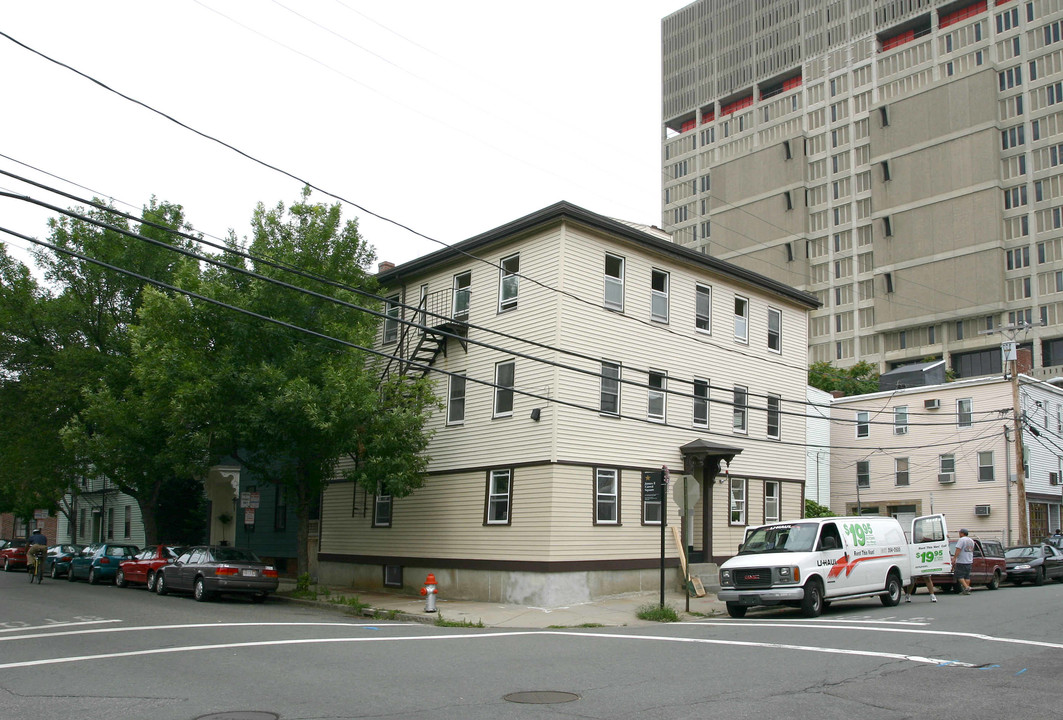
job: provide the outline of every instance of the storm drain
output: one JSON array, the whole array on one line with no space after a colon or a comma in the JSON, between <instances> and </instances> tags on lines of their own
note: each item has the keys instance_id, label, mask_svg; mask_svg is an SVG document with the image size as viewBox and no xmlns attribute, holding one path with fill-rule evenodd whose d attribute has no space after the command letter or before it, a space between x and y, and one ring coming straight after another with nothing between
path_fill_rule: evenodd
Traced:
<instances>
[{"instance_id":1,"label":"storm drain","mask_svg":"<svg viewBox=\"0 0 1063 720\"><path fill-rule=\"evenodd\" d=\"M279 720L279 715L275 713L263 711L229 711L225 712L213 713L197 717L195 720Z\"/></svg>"},{"instance_id":2,"label":"storm drain","mask_svg":"<svg viewBox=\"0 0 1063 720\"><path fill-rule=\"evenodd\" d=\"M503 699L509 702L531 704L555 704L571 702L580 699L579 695L571 692L555 691L526 691L507 694Z\"/></svg>"}]
</instances>

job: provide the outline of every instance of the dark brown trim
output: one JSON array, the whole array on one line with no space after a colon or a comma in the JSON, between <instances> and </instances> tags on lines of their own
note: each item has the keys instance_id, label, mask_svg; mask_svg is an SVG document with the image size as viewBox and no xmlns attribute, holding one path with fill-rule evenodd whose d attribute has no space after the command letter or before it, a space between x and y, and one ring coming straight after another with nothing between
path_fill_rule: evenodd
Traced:
<instances>
[{"instance_id":1,"label":"dark brown trim","mask_svg":"<svg viewBox=\"0 0 1063 720\"><path fill-rule=\"evenodd\" d=\"M660 557L643 558L561 561L520 561L495 559L416 557L340 554L336 553L318 553L318 562L332 562L348 564L379 565L427 566L437 569L499 570L538 572L577 572L601 570L619 570L654 569L660 566ZM679 567L678 557L668 557L665 561L666 567Z\"/></svg>"}]
</instances>

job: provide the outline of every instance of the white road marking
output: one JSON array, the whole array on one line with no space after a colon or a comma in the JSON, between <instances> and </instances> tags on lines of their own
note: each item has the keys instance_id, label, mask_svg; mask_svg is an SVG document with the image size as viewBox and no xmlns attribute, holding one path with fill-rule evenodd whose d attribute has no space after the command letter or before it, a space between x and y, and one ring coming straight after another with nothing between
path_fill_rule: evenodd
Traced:
<instances>
[{"instance_id":1,"label":"white road marking","mask_svg":"<svg viewBox=\"0 0 1063 720\"><path fill-rule=\"evenodd\" d=\"M0 633L9 633L40 629L54 628L71 627L108 623L117 623L122 621L118 619L110 619L108 620L100 620L77 622L59 622L36 626L26 626L11 628L0 629ZM1 641L7 638L0 638Z\"/></svg>"},{"instance_id":2,"label":"white road marking","mask_svg":"<svg viewBox=\"0 0 1063 720\"><path fill-rule=\"evenodd\" d=\"M302 622L298 623L290 622L249 622L247 623L204 623L169 625L141 626L127 626L115 628L100 628L44 633L29 634L10 637L0 637L0 642L35 639L76 635L179 629L261 627L291 626L296 627L334 627L357 628L371 627L375 628L384 627L403 627L403 623L358 623ZM53 626L39 626L33 629L45 628ZM105 622L122 622L119 620L111 620ZM24 630L31 628L20 628Z\"/></svg>"},{"instance_id":3,"label":"white road marking","mask_svg":"<svg viewBox=\"0 0 1063 720\"><path fill-rule=\"evenodd\" d=\"M337 638L274 640L164 648L32 660L0 664L0 670L33 667L109 659L176 653L292 645L379 642L482 640L509 637L556 635L596 639L611 639L684 643L801 651L827 654L857 656L939 665L946 664L963 667L973 667L975 665L958 661L894 653L747 641L734 641L700 638L678 638L674 637L555 631L513 631L505 632L474 634L359 638ZM219 627L215 623L205 627Z\"/></svg>"}]
</instances>

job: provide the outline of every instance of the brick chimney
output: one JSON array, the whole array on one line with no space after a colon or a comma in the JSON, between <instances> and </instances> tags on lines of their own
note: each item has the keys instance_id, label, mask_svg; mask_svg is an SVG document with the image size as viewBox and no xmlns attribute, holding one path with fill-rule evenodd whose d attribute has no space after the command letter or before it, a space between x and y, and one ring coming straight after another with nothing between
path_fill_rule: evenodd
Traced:
<instances>
[{"instance_id":1,"label":"brick chimney","mask_svg":"<svg viewBox=\"0 0 1063 720\"><path fill-rule=\"evenodd\" d=\"M1029 374L1032 369L1032 348L1020 347L1016 351L1016 369L1018 374Z\"/></svg>"},{"instance_id":2,"label":"brick chimney","mask_svg":"<svg viewBox=\"0 0 1063 720\"><path fill-rule=\"evenodd\" d=\"M395 263L388 261L382 261L378 263L378 274L386 272L395 268Z\"/></svg>"},{"instance_id":3,"label":"brick chimney","mask_svg":"<svg viewBox=\"0 0 1063 720\"><path fill-rule=\"evenodd\" d=\"M835 399L839 399L846 396L846 392L839 390L830 391L831 396Z\"/></svg>"}]
</instances>

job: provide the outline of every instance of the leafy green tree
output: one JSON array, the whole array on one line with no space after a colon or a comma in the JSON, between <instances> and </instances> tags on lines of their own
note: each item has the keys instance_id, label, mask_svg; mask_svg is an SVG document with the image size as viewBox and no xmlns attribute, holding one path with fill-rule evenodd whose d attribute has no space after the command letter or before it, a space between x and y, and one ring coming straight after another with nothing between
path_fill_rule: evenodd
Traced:
<instances>
[{"instance_id":1,"label":"leafy green tree","mask_svg":"<svg viewBox=\"0 0 1063 720\"><path fill-rule=\"evenodd\" d=\"M807 498L805 501L805 512L804 517L808 518L829 517L835 516L835 514L827 507Z\"/></svg>"},{"instance_id":2,"label":"leafy green tree","mask_svg":"<svg viewBox=\"0 0 1063 720\"><path fill-rule=\"evenodd\" d=\"M848 396L865 394L879 391L879 374L875 366L865 361L860 361L847 368L837 368L827 361L821 361L812 364L809 368L808 381L811 386L828 392L839 391Z\"/></svg>"},{"instance_id":3,"label":"leafy green tree","mask_svg":"<svg viewBox=\"0 0 1063 720\"><path fill-rule=\"evenodd\" d=\"M373 345L379 322L376 316L222 268L211 268L200 277L202 295L278 321L269 322L201 301L153 295L145 306L137 339L145 369L180 404L189 425L209 429L214 454L233 456L267 482L285 487L298 519L296 539L298 572L308 568L307 545L310 511L329 482L341 476L401 498L422 484L427 463L427 415L436 402L427 381L396 377L383 380L372 357L360 349ZM343 222L340 207L309 203L307 189L300 200L286 209L282 203L269 210L260 204L252 218L253 236L247 253L256 260L240 258L234 238L229 240L232 251L221 259L250 271L362 306L367 302L345 287L375 290L375 280L366 270L375 257L352 221ZM297 268L315 278L327 278L336 284L291 275L277 266ZM295 328L305 328L328 337L313 337Z\"/></svg>"}]
</instances>

